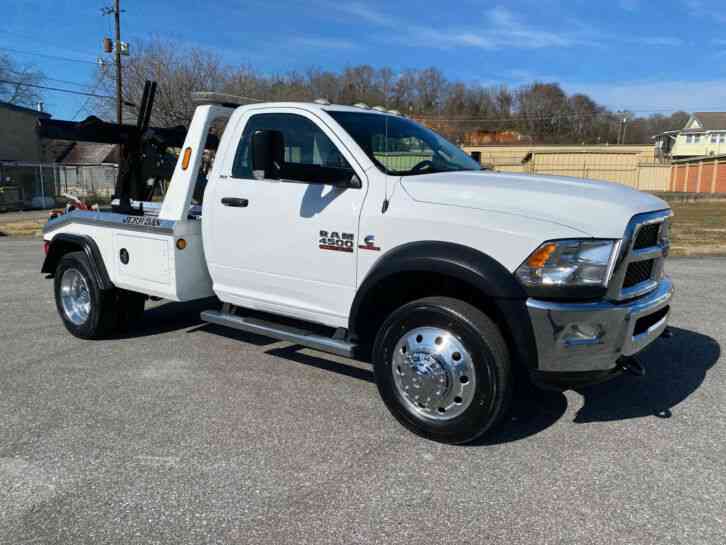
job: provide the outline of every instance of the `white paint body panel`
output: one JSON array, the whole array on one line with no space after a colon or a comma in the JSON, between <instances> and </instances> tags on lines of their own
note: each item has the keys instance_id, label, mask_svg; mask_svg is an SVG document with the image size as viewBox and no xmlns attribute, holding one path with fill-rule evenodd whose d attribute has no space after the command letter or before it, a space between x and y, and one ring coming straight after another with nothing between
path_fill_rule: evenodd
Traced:
<instances>
[{"instance_id":1,"label":"white paint body panel","mask_svg":"<svg viewBox=\"0 0 726 545\"><path fill-rule=\"evenodd\" d=\"M634 215L669 208L668 204L661 199L620 184L567 177L539 176L482 171L477 172L440 173L424 176L410 177L403 182L404 187L414 200L518 216L522 222L537 220L563 225L576 230L585 235L600 238L621 238L628 222Z\"/></svg>"},{"instance_id":2,"label":"white paint body panel","mask_svg":"<svg viewBox=\"0 0 726 545\"><path fill-rule=\"evenodd\" d=\"M300 103L243 106L234 110L208 106L197 109L184 145L192 148L190 167L186 172L178 165L158 218L174 222L173 233L159 234L121 230L105 225L67 223L47 231L46 240L63 231L89 235L97 242L113 283L123 288L181 301L217 294L221 301L337 327L346 327L355 292L378 261L400 245L420 241L443 241L468 246L487 254L512 272L545 240L581 237L620 239L634 214L668 208L662 200L616 184L574 179L485 172L442 173L392 179L377 169L356 143L325 110L362 111L356 108ZM293 113L306 117L323 130L354 169L363 186L359 189L338 189L322 185L263 180L244 180L231 178L233 156L246 122L254 113ZM202 220L186 219L201 154L201 143L213 117L230 116L205 193ZM353 253L320 250L318 246L320 230L353 233L355 238ZM245 198L250 204L243 209L221 205L223 197ZM132 248L133 265L127 268L119 264L120 247ZM371 235L380 251L358 248ZM180 236L189 243L183 252L174 246ZM391 205L384 214L381 207L387 196Z\"/></svg>"},{"instance_id":3,"label":"white paint body panel","mask_svg":"<svg viewBox=\"0 0 726 545\"><path fill-rule=\"evenodd\" d=\"M354 233L356 241L361 207L365 199L366 184L360 189L342 189L314 183L297 183L274 180L235 179L232 175L232 166L236 148L248 119L256 113L278 113L302 116L315 123L338 148L362 181L366 179L365 171L344 140L324 122L321 116L300 108L287 107L249 108L231 118L222 143L224 153L217 160L205 194L203 213L205 254L216 292L221 300L247 307L341 327L347 326L349 308L356 289L356 253L318 250L320 230ZM250 203L246 208L228 207L221 204L222 198L246 198Z\"/></svg>"},{"instance_id":4,"label":"white paint body panel","mask_svg":"<svg viewBox=\"0 0 726 545\"><path fill-rule=\"evenodd\" d=\"M213 296L212 283L204 259L200 220L191 220L174 223L171 233L156 233L151 230L135 229L124 226L121 222L116 226L97 218L117 216L119 220L125 217L119 214L84 212L76 211L48 223L44 238L49 241L61 233L88 236L95 242L101 254L111 282L117 287L175 301L186 301ZM123 247L128 251L130 259L127 265L121 263L120 252ZM187 244L184 250L176 248L176 241L182 237Z\"/></svg>"}]
</instances>

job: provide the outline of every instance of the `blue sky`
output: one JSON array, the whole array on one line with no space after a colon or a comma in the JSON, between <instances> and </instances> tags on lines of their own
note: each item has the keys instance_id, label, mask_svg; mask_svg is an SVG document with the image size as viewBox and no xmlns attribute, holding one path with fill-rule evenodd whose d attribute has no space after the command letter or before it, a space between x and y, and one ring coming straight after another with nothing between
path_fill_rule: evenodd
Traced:
<instances>
[{"instance_id":1,"label":"blue sky","mask_svg":"<svg viewBox=\"0 0 726 545\"><path fill-rule=\"evenodd\" d=\"M226 0L122 0L124 39L131 43L149 36L177 39L182 44L207 48L218 53L226 63L249 65L269 74L314 66L333 70L364 63L398 69L437 66L449 79L514 86L534 80L559 82L570 92L585 92L613 109L624 108L642 112L679 110L726 110L726 3L722 0L572 0L566 3L549 0L515 0L504 2L420 0L416 2L321 0L256 1ZM92 81L95 67L91 62L101 55L101 38L112 33L112 18L100 15L100 9L112 0L15 0L6 2L0 22L0 47L22 62L34 64L50 78L48 85L78 89ZM46 96L47 109L57 118L70 118L80 110L85 98L48 92ZM37 53L86 61L76 62L46 58ZM17 54L7 49L33 52L37 55ZM80 118L90 113L82 109Z\"/></svg>"}]
</instances>

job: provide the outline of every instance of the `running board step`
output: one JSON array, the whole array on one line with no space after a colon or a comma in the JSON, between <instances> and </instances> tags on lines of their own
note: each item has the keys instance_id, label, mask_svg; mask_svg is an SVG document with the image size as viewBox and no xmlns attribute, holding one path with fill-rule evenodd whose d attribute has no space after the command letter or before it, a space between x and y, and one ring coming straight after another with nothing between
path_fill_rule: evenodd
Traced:
<instances>
[{"instance_id":1,"label":"running board step","mask_svg":"<svg viewBox=\"0 0 726 545\"><path fill-rule=\"evenodd\" d=\"M250 317L243 317L220 311L207 310L200 313L203 321L285 341L301 345L310 348L351 358L354 356L356 345L347 341L317 334L311 331Z\"/></svg>"}]
</instances>

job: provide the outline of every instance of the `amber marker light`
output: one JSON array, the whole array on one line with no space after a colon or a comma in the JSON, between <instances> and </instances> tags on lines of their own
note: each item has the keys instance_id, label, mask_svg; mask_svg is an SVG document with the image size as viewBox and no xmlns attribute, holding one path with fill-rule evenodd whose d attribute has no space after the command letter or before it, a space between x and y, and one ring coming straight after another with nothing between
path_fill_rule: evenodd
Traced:
<instances>
[{"instance_id":1,"label":"amber marker light","mask_svg":"<svg viewBox=\"0 0 726 545\"><path fill-rule=\"evenodd\" d=\"M191 147L187 147L184 151L182 162L182 169L186 171L188 167L190 162L191 154Z\"/></svg>"},{"instance_id":2,"label":"amber marker light","mask_svg":"<svg viewBox=\"0 0 726 545\"><path fill-rule=\"evenodd\" d=\"M527 261L527 265L531 268L536 269L542 268L551 256L555 251L557 247L555 243L550 243L543 246L535 252L529 257Z\"/></svg>"},{"instance_id":3,"label":"amber marker light","mask_svg":"<svg viewBox=\"0 0 726 545\"><path fill-rule=\"evenodd\" d=\"M184 250L187 246L187 242L185 239L181 238L179 239L178 239L176 243L176 247L180 250Z\"/></svg>"}]
</instances>

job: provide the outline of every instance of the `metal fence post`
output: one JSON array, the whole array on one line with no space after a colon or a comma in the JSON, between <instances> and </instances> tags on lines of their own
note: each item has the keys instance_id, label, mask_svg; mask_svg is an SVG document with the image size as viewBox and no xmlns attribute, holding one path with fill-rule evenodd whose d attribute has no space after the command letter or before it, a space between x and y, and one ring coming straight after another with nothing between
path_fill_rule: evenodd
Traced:
<instances>
[{"instance_id":1,"label":"metal fence post","mask_svg":"<svg viewBox=\"0 0 726 545\"><path fill-rule=\"evenodd\" d=\"M45 209L45 190L44 183L43 168L41 163L39 166L40 181L41 191L41 209Z\"/></svg>"},{"instance_id":2,"label":"metal fence post","mask_svg":"<svg viewBox=\"0 0 726 545\"><path fill-rule=\"evenodd\" d=\"M636 189L640 189L640 175L642 167L642 163L638 163L636 167L636 173L635 187Z\"/></svg>"}]
</instances>

